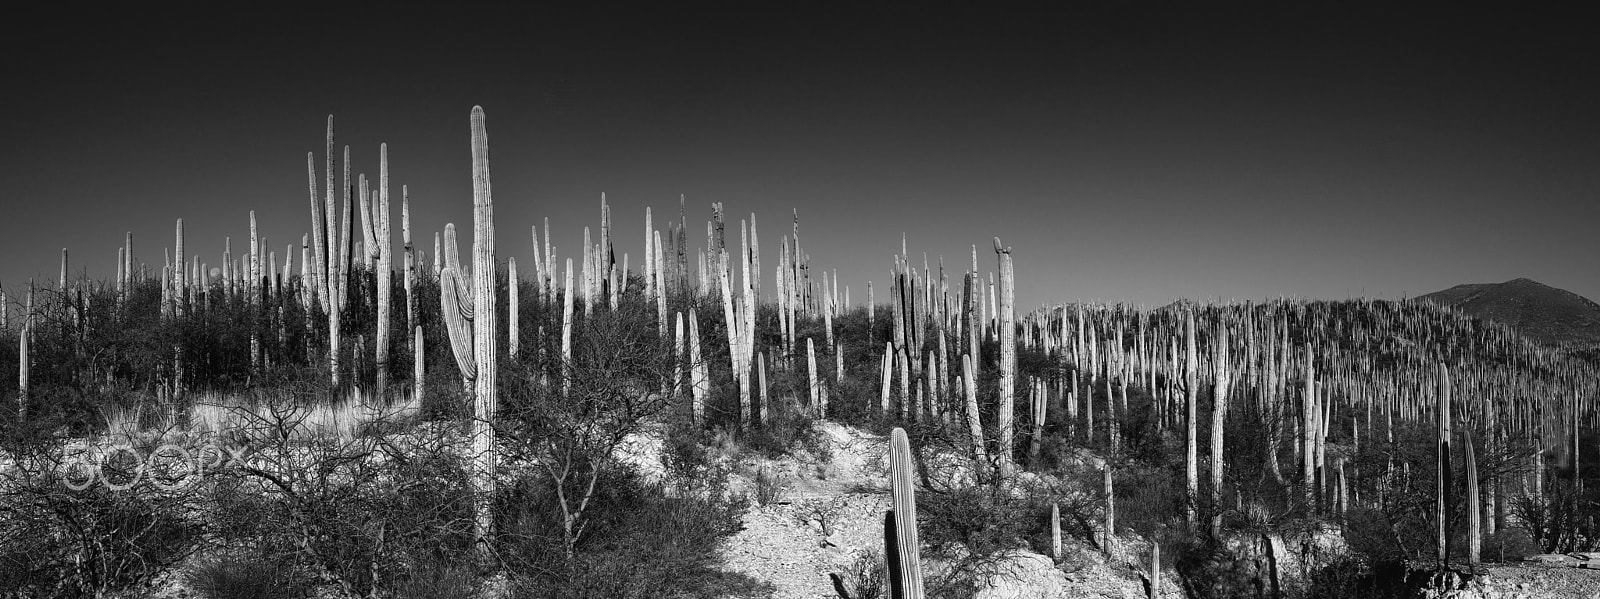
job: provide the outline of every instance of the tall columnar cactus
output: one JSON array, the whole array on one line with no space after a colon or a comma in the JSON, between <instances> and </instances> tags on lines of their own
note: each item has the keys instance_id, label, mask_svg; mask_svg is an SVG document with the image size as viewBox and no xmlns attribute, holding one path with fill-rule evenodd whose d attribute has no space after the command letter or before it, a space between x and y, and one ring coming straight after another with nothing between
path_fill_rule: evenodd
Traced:
<instances>
[{"instance_id":1,"label":"tall columnar cactus","mask_svg":"<svg viewBox=\"0 0 1600 599\"><path fill-rule=\"evenodd\" d=\"M835 383L842 387L845 381L846 370L843 357L847 348L841 341L838 345L834 347L835 365Z\"/></svg>"},{"instance_id":2,"label":"tall columnar cactus","mask_svg":"<svg viewBox=\"0 0 1600 599\"><path fill-rule=\"evenodd\" d=\"M245 286L247 297L245 303L253 320L250 329L250 359L252 369L259 369L261 365L260 323L261 315L261 273L260 247L261 239L258 233L255 211L249 211L251 245L247 260L248 279Z\"/></svg>"},{"instance_id":3,"label":"tall columnar cactus","mask_svg":"<svg viewBox=\"0 0 1600 599\"><path fill-rule=\"evenodd\" d=\"M987 475L986 468L989 462L980 415L980 409L977 394L976 361L972 355L963 353L963 391L968 432L973 455L976 476L981 480Z\"/></svg>"},{"instance_id":4,"label":"tall columnar cactus","mask_svg":"<svg viewBox=\"0 0 1600 599\"><path fill-rule=\"evenodd\" d=\"M1048 402L1048 393L1042 380L1035 378L1031 386L1030 399L1031 414L1034 419L1029 447L1029 463L1037 464L1039 459L1047 416Z\"/></svg>"},{"instance_id":5,"label":"tall columnar cactus","mask_svg":"<svg viewBox=\"0 0 1600 599\"><path fill-rule=\"evenodd\" d=\"M1051 556L1055 559L1063 559L1063 547L1061 525L1061 518L1058 503L1053 502L1051 505L1050 524L1051 536Z\"/></svg>"},{"instance_id":6,"label":"tall columnar cactus","mask_svg":"<svg viewBox=\"0 0 1600 599\"><path fill-rule=\"evenodd\" d=\"M296 297L309 317L312 312L312 285L308 283L312 280L309 268L312 261L310 251L310 234L302 234L302 240L300 254L301 258L300 269L300 284L296 291ZM308 336L307 341L307 349L310 350L310 340ZM287 272L284 280L289 281Z\"/></svg>"},{"instance_id":7,"label":"tall columnar cactus","mask_svg":"<svg viewBox=\"0 0 1600 599\"><path fill-rule=\"evenodd\" d=\"M921 363L923 375L919 381L918 391L921 401L923 413L931 418L947 416L938 396L939 376L936 352L930 349L926 351Z\"/></svg>"},{"instance_id":8,"label":"tall columnar cactus","mask_svg":"<svg viewBox=\"0 0 1600 599\"><path fill-rule=\"evenodd\" d=\"M657 292L655 271L656 267L655 234L651 208L647 206L645 216L645 225L644 229L645 235L645 256L642 275L645 281L645 300L652 300ZM658 314L658 323L665 323L666 314ZM657 328L664 328L664 324L659 324Z\"/></svg>"},{"instance_id":9,"label":"tall columnar cactus","mask_svg":"<svg viewBox=\"0 0 1600 599\"><path fill-rule=\"evenodd\" d=\"M186 295L188 284L184 267L185 257L183 219L178 218L175 225L174 274L174 296L175 306L174 315L180 317L187 315L187 308Z\"/></svg>"},{"instance_id":10,"label":"tall columnar cactus","mask_svg":"<svg viewBox=\"0 0 1600 599\"><path fill-rule=\"evenodd\" d=\"M663 255L664 248L660 234L658 230L653 236L654 257L657 263L653 270L653 274L655 278L655 297L657 312L661 317L658 322L658 334L665 338L665 321L664 316L667 312L666 273L667 264Z\"/></svg>"},{"instance_id":11,"label":"tall columnar cactus","mask_svg":"<svg viewBox=\"0 0 1600 599\"><path fill-rule=\"evenodd\" d=\"M534 257L536 293L536 303L542 304L546 302L548 297L548 281L545 268L546 264L541 249L537 225L531 225L530 229L531 243L533 247Z\"/></svg>"},{"instance_id":12,"label":"tall columnar cactus","mask_svg":"<svg viewBox=\"0 0 1600 599\"><path fill-rule=\"evenodd\" d=\"M602 290L607 299L616 294L617 290L611 287L611 274L615 264L615 258L611 242L609 209L604 192L601 192L601 201L600 246L599 259L596 263L595 273L599 280L603 281L604 286Z\"/></svg>"},{"instance_id":13,"label":"tall columnar cactus","mask_svg":"<svg viewBox=\"0 0 1600 599\"><path fill-rule=\"evenodd\" d=\"M332 185L333 178L332 141L332 120L330 116L329 131L328 186L325 221L328 231L326 237L328 245L327 288L327 309L329 328L329 346L328 355L331 385L336 391L341 387L342 375L342 320L347 293L350 233L350 198L353 191L349 185L350 165L348 147L344 154L343 185L343 210L338 208ZM344 217L344 226L340 226L340 211Z\"/></svg>"},{"instance_id":14,"label":"tall columnar cactus","mask_svg":"<svg viewBox=\"0 0 1600 599\"><path fill-rule=\"evenodd\" d=\"M674 319L674 364L673 377L668 396L675 401L681 394L686 372L684 367L687 356L687 348L685 336L685 326L682 312L676 312Z\"/></svg>"},{"instance_id":15,"label":"tall columnar cactus","mask_svg":"<svg viewBox=\"0 0 1600 599\"><path fill-rule=\"evenodd\" d=\"M881 376L880 407L880 412L885 415L889 415L891 411L890 397L893 372L894 354L892 342L886 342L880 368Z\"/></svg>"},{"instance_id":16,"label":"tall columnar cactus","mask_svg":"<svg viewBox=\"0 0 1600 599\"><path fill-rule=\"evenodd\" d=\"M982 363L981 353L983 321L980 308L982 301L981 283L977 271L977 259L976 246L973 245L973 270L964 279L966 284L964 291L967 347L965 349L972 362L972 371L967 377L972 380L979 376Z\"/></svg>"},{"instance_id":17,"label":"tall columnar cactus","mask_svg":"<svg viewBox=\"0 0 1600 599\"><path fill-rule=\"evenodd\" d=\"M806 340L807 356L807 378L810 407L817 418L825 418L821 404L819 393L816 358L813 338L807 336Z\"/></svg>"},{"instance_id":18,"label":"tall columnar cactus","mask_svg":"<svg viewBox=\"0 0 1600 599\"><path fill-rule=\"evenodd\" d=\"M387 144L380 145L380 165L379 196L373 221L377 277L377 327L375 339L377 395L380 400L385 400L389 375L389 357L391 341L392 297L392 260L388 161L387 156Z\"/></svg>"},{"instance_id":19,"label":"tall columnar cactus","mask_svg":"<svg viewBox=\"0 0 1600 599\"><path fill-rule=\"evenodd\" d=\"M545 295L546 301L550 301L554 296L553 288L556 282L556 270L558 265L554 249L551 244L549 217L544 217L543 222L543 229L544 233L543 242L546 280Z\"/></svg>"},{"instance_id":20,"label":"tall columnar cactus","mask_svg":"<svg viewBox=\"0 0 1600 599\"><path fill-rule=\"evenodd\" d=\"M121 301L126 301L127 294L131 287L133 280L133 275L134 261L132 243L132 233L130 231L125 233L124 250L122 256L125 285L122 291Z\"/></svg>"},{"instance_id":21,"label":"tall columnar cactus","mask_svg":"<svg viewBox=\"0 0 1600 599\"><path fill-rule=\"evenodd\" d=\"M1436 499L1435 508L1437 556L1439 569L1447 567L1449 558L1449 539L1452 531L1449 520L1452 505L1449 495L1452 488L1451 449L1452 424L1450 412L1451 384L1448 367L1440 363L1437 373L1436 413L1437 423L1437 456Z\"/></svg>"},{"instance_id":22,"label":"tall columnar cactus","mask_svg":"<svg viewBox=\"0 0 1600 599\"><path fill-rule=\"evenodd\" d=\"M30 393L30 368L31 358L29 340L32 333L31 327L25 323L19 335L18 414L18 421L25 421L27 417L27 409Z\"/></svg>"},{"instance_id":23,"label":"tall columnar cactus","mask_svg":"<svg viewBox=\"0 0 1600 599\"><path fill-rule=\"evenodd\" d=\"M335 286L337 275L336 264L339 244L337 220L337 194L335 184L335 128L334 115L329 114L326 125L324 167L325 180L321 222L325 230L322 236L322 250L319 254L322 295L324 299L324 310L331 312L338 299ZM344 180L347 185L349 177L348 155L346 158ZM337 365L335 361L333 370L337 373ZM330 349L330 353L337 353L337 349Z\"/></svg>"},{"instance_id":24,"label":"tall columnar cactus","mask_svg":"<svg viewBox=\"0 0 1600 599\"><path fill-rule=\"evenodd\" d=\"M591 238L590 229L587 225L584 229L581 257L581 293L583 301L584 316L588 317L592 314L595 301L595 282L597 278L594 271L598 268L597 257Z\"/></svg>"},{"instance_id":25,"label":"tall columnar cactus","mask_svg":"<svg viewBox=\"0 0 1600 599\"><path fill-rule=\"evenodd\" d=\"M704 409L709 389L709 384L706 365L703 360L697 313L696 309L692 305L689 312L688 341L689 371L691 397L693 418L696 423L704 423Z\"/></svg>"},{"instance_id":26,"label":"tall columnar cactus","mask_svg":"<svg viewBox=\"0 0 1600 599\"><path fill-rule=\"evenodd\" d=\"M1484 533L1493 536L1503 527L1504 507L1505 503L1501 497L1503 489L1502 476L1490 470L1488 488L1485 492L1485 504L1483 512L1486 517L1483 523ZM1485 393L1483 398L1487 414L1486 431L1486 449L1492 454L1503 447L1503 442L1499 432L1499 410L1495 407L1490 394Z\"/></svg>"},{"instance_id":27,"label":"tall columnar cactus","mask_svg":"<svg viewBox=\"0 0 1600 599\"><path fill-rule=\"evenodd\" d=\"M823 312L826 347L834 347L835 341L833 328L833 316L834 306L832 298L833 294L824 294L824 307ZM826 288L828 285L828 278L825 272L823 281ZM836 278L832 286L837 287Z\"/></svg>"},{"instance_id":28,"label":"tall columnar cactus","mask_svg":"<svg viewBox=\"0 0 1600 599\"><path fill-rule=\"evenodd\" d=\"M921 599L923 595L923 583L920 562L919 546L914 489L914 463L905 429L897 427L891 433L889 452L892 502L892 531L887 531L893 539L893 543L885 543L892 547L888 568L891 579L892 596L898 599Z\"/></svg>"},{"instance_id":29,"label":"tall columnar cactus","mask_svg":"<svg viewBox=\"0 0 1600 599\"><path fill-rule=\"evenodd\" d=\"M1464 450L1468 528L1468 559L1471 566L1476 567L1480 565L1482 535L1479 490L1479 482L1473 438L1470 430L1464 430Z\"/></svg>"},{"instance_id":30,"label":"tall columnar cactus","mask_svg":"<svg viewBox=\"0 0 1600 599\"><path fill-rule=\"evenodd\" d=\"M1151 556L1148 576L1149 578L1149 599L1157 599L1160 595L1161 586L1160 549L1160 544L1152 540L1151 545Z\"/></svg>"},{"instance_id":31,"label":"tall columnar cactus","mask_svg":"<svg viewBox=\"0 0 1600 599\"><path fill-rule=\"evenodd\" d=\"M418 313L415 297L417 259L413 245L411 233L408 186L402 184L402 207L403 281L406 305L406 315L407 331L414 331L417 326Z\"/></svg>"},{"instance_id":32,"label":"tall columnar cactus","mask_svg":"<svg viewBox=\"0 0 1600 599\"><path fill-rule=\"evenodd\" d=\"M1307 508L1313 512L1317 511L1319 495L1316 484L1315 467L1316 424L1317 406L1315 376L1315 358L1309 341L1304 348L1303 398L1302 402L1300 451L1302 467L1302 481Z\"/></svg>"},{"instance_id":33,"label":"tall columnar cactus","mask_svg":"<svg viewBox=\"0 0 1600 599\"><path fill-rule=\"evenodd\" d=\"M571 377L572 339L575 295L577 291L574 286L574 266L572 258L568 257L565 264L566 268L563 291L562 334L561 341L561 369L562 391L563 397L569 396L571 384Z\"/></svg>"},{"instance_id":34,"label":"tall columnar cactus","mask_svg":"<svg viewBox=\"0 0 1600 599\"><path fill-rule=\"evenodd\" d=\"M1186 396L1185 449L1186 498L1185 511L1188 523L1192 526L1197 523L1196 504L1198 500L1197 426L1198 414L1198 375L1197 371L1198 355L1193 309L1185 309L1186 360L1184 372Z\"/></svg>"},{"instance_id":35,"label":"tall columnar cactus","mask_svg":"<svg viewBox=\"0 0 1600 599\"><path fill-rule=\"evenodd\" d=\"M375 227L376 223L373 214L375 199L371 197L367 179L364 174L359 177L360 184L359 189L357 211L359 215L362 242L357 253L357 260L366 271L372 271L377 255Z\"/></svg>"},{"instance_id":36,"label":"tall columnar cactus","mask_svg":"<svg viewBox=\"0 0 1600 599\"><path fill-rule=\"evenodd\" d=\"M1110 464L1108 460L1106 464L1101 470L1101 482L1106 498L1106 542L1102 547L1108 556L1113 553L1117 544L1117 491L1112 485L1112 476L1110 476Z\"/></svg>"},{"instance_id":37,"label":"tall columnar cactus","mask_svg":"<svg viewBox=\"0 0 1600 599\"><path fill-rule=\"evenodd\" d=\"M1066 394L1068 439L1077 439L1077 423L1079 410L1079 402L1078 393L1080 389L1080 370L1074 369L1071 373L1070 387ZM1088 405L1081 410L1086 414L1088 413Z\"/></svg>"},{"instance_id":38,"label":"tall columnar cactus","mask_svg":"<svg viewBox=\"0 0 1600 599\"><path fill-rule=\"evenodd\" d=\"M474 416L472 430L474 491L476 496L475 540L482 545L493 533L492 500L495 490L494 472L496 463L494 430L491 423L497 403L496 306L495 286L496 281L495 246L488 146L484 112L480 106L474 106L471 112L473 193L474 201L474 261L473 284L475 298L474 353L477 363Z\"/></svg>"},{"instance_id":39,"label":"tall columnar cactus","mask_svg":"<svg viewBox=\"0 0 1600 599\"><path fill-rule=\"evenodd\" d=\"M1266 433L1266 463L1268 470L1278 484L1287 486L1288 480L1281 467L1278 456L1280 439L1286 425L1278 415L1283 414L1284 386L1286 384L1289 355L1289 349L1286 323L1281 328L1275 321L1272 325L1273 332L1281 333L1281 338L1276 345L1269 341L1266 345L1268 349L1265 389L1267 416L1269 420Z\"/></svg>"},{"instance_id":40,"label":"tall columnar cactus","mask_svg":"<svg viewBox=\"0 0 1600 599\"><path fill-rule=\"evenodd\" d=\"M181 319L188 315L187 290L187 280L184 265L184 242L183 219L179 218L175 225L175 243L173 268L174 286L172 290L173 307L172 312L173 317ZM181 344L173 344L173 383L172 390L174 398L180 395L184 389L186 365L183 359ZM30 306L28 312L31 320L33 312Z\"/></svg>"},{"instance_id":41,"label":"tall columnar cactus","mask_svg":"<svg viewBox=\"0 0 1600 599\"><path fill-rule=\"evenodd\" d=\"M123 248L119 247L117 253L117 260L115 269L116 275L115 279L117 296L117 304L119 309L126 296L126 282L125 271L123 267Z\"/></svg>"},{"instance_id":42,"label":"tall columnar cactus","mask_svg":"<svg viewBox=\"0 0 1600 599\"><path fill-rule=\"evenodd\" d=\"M345 195L341 203L342 216L339 225L340 255L339 280L341 300L348 304L350 300L350 280L356 271L354 267L354 259L359 256L355 239L356 210L359 203L356 197L366 197L367 187L364 175L358 175L356 180L351 178L353 167L350 158L350 146L345 144L342 153L344 163L343 174Z\"/></svg>"},{"instance_id":43,"label":"tall columnar cactus","mask_svg":"<svg viewBox=\"0 0 1600 599\"><path fill-rule=\"evenodd\" d=\"M515 258L511 256L508 260L508 355L514 361L518 358L520 347L520 318L519 314L520 308L520 296L518 288L518 275Z\"/></svg>"},{"instance_id":44,"label":"tall columnar cactus","mask_svg":"<svg viewBox=\"0 0 1600 599\"><path fill-rule=\"evenodd\" d=\"M1211 512L1210 529L1213 536L1220 535L1222 522L1222 484L1225 467L1224 444L1224 426L1227 414L1230 379L1229 366L1229 341L1227 324L1219 320L1215 335L1215 349L1213 353L1214 405L1211 426L1211 437L1210 508Z\"/></svg>"},{"instance_id":45,"label":"tall columnar cactus","mask_svg":"<svg viewBox=\"0 0 1600 599\"><path fill-rule=\"evenodd\" d=\"M868 341L872 343L875 339L875 293L872 281L868 281L867 284L869 299L866 309L868 320Z\"/></svg>"},{"instance_id":46,"label":"tall columnar cactus","mask_svg":"<svg viewBox=\"0 0 1600 599\"><path fill-rule=\"evenodd\" d=\"M1103 490L1106 504L1104 522L1104 542L1102 548L1108 556L1112 555L1117 541L1116 532L1116 506L1111 463L1107 462L1103 468Z\"/></svg>"},{"instance_id":47,"label":"tall columnar cactus","mask_svg":"<svg viewBox=\"0 0 1600 599\"><path fill-rule=\"evenodd\" d=\"M1013 422L1016 369L1016 342L1014 296L1014 273L1010 248L1003 248L997 236L994 240L994 248L999 258L1000 294L999 316L998 320L1000 347L1000 389L997 422L999 442L998 454L1001 476L1008 479L1012 476L1013 465L1012 461L1014 441Z\"/></svg>"},{"instance_id":48,"label":"tall columnar cactus","mask_svg":"<svg viewBox=\"0 0 1600 599\"><path fill-rule=\"evenodd\" d=\"M424 396L426 379L424 337L421 324L413 328L413 401L420 406Z\"/></svg>"},{"instance_id":49,"label":"tall columnar cactus","mask_svg":"<svg viewBox=\"0 0 1600 599\"><path fill-rule=\"evenodd\" d=\"M750 399L751 376L753 368L755 339L756 313L759 301L760 281L759 240L756 223L755 214L751 213L749 224L749 244L745 245L743 235L741 237L741 262L744 274L742 323L740 331L743 336L741 343L742 354L741 359L742 376L740 383L741 405L748 406L752 403ZM824 404L826 389L822 390ZM745 224L741 221L741 232Z\"/></svg>"},{"instance_id":50,"label":"tall columnar cactus","mask_svg":"<svg viewBox=\"0 0 1600 599\"><path fill-rule=\"evenodd\" d=\"M440 271L440 289L441 311L449 341L465 388L470 391L474 389L477 375L477 364L474 354L473 336L476 304L473 295L473 289L466 281L462 273L456 248L456 237L453 223L447 223L444 234L445 240L444 265Z\"/></svg>"},{"instance_id":51,"label":"tall columnar cactus","mask_svg":"<svg viewBox=\"0 0 1600 599\"><path fill-rule=\"evenodd\" d=\"M1572 461L1573 479L1573 490L1576 496L1582 497L1583 483L1581 467L1581 461L1580 428L1582 424L1579 414L1579 397L1574 392L1570 406L1570 413L1567 421L1570 426L1570 453Z\"/></svg>"},{"instance_id":52,"label":"tall columnar cactus","mask_svg":"<svg viewBox=\"0 0 1600 599\"><path fill-rule=\"evenodd\" d=\"M745 346L747 338L744 314L740 309L748 309L733 292L731 264L727 251L723 250L720 257L718 276L722 297L730 354L730 368L739 390L739 427L749 426L752 416L749 389L750 362L745 351ZM744 264L748 274L748 263Z\"/></svg>"},{"instance_id":53,"label":"tall columnar cactus","mask_svg":"<svg viewBox=\"0 0 1600 599\"><path fill-rule=\"evenodd\" d=\"M1105 366L1106 420L1111 455L1116 456L1120 450L1121 426L1112 386L1113 378L1124 391L1123 395L1125 399L1126 377L1123 371L1123 364L1127 360L1123 354L1123 325L1122 318L1119 313L1114 324L1115 330L1108 332Z\"/></svg>"},{"instance_id":54,"label":"tall columnar cactus","mask_svg":"<svg viewBox=\"0 0 1600 599\"><path fill-rule=\"evenodd\" d=\"M757 378L759 386L759 407L757 413L757 417L758 423L764 425L767 421L768 413L770 406L766 368L766 360L764 351L757 354Z\"/></svg>"},{"instance_id":55,"label":"tall columnar cactus","mask_svg":"<svg viewBox=\"0 0 1600 599\"><path fill-rule=\"evenodd\" d=\"M898 365L897 370L899 374L898 383L901 398L900 407L900 415L902 419L909 419L914 417L914 413L911 409L913 398L909 382L909 374L911 370L911 365L906 348L902 346L897 349L895 356Z\"/></svg>"}]
</instances>

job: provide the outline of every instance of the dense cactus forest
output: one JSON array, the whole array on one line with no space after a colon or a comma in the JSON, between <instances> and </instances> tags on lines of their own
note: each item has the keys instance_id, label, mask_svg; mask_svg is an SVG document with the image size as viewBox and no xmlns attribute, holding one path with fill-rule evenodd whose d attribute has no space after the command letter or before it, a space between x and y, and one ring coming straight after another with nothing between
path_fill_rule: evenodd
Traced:
<instances>
[{"instance_id":1,"label":"dense cactus forest","mask_svg":"<svg viewBox=\"0 0 1600 599\"><path fill-rule=\"evenodd\" d=\"M764 214L765 246L755 216L683 204L644 214L644 231L617 230L604 198L580 248L554 248L548 224L495 220L486 118L476 107L470 115L473 224L414 231L406 187L391 185L385 146L376 177L354 172L328 117L325 147L307 153L308 232L288 243L255 235L239 240L197 238L176 214L171 240L115 240L116 277L90 281L79 263L112 259L104 248L63 249L58 281L3 281L0 363L4 454L0 463L0 591L28 597L141 596L180 582L202 596L507 597L767 597L775 591L759 577L721 570L715 548L740 529L741 515L764 504L762 480L746 481L720 455L786 455L815 444L823 422L858 428L883 443L881 492L892 498L873 532L883 540L864 572L832 578L843 597L967 597L982 590L985 559L1030 550L1069 570L1072 545L1103 554L1151 596L1386 597L1385 567L1466 576L1531 555L1600 550L1594 441L1597 370L1593 348L1539 346L1510 328L1427 302L1274 300L1138 308L1074 302L1018 311L1013 261L1047 261L979 230L970 257L880 256L894 276L853 291L805 253L798 217ZM660 441L660 472L646 473L622 454L641 437ZM643 235L644 256L618 255L617 239Z\"/></svg>"}]
</instances>

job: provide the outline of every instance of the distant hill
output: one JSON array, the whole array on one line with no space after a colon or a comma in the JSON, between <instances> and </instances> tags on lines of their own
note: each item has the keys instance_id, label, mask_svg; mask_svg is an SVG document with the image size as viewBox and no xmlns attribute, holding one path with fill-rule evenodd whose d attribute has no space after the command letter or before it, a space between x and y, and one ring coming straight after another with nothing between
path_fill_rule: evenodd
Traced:
<instances>
[{"instance_id":1,"label":"distant hill","mask_svg":"<svg viewBox=\"0 0 1600 599\"><path fill-rule=\"evenodd\" d=\"M1574 293L1523 278L1496 284L1465 284L1425 295L1419 298L1459 309L1469 314L1512 326L1533 340L1549 345L1568 343L1591 347L1600 346L1600 304Z\"/></svg>"}]
</instances>

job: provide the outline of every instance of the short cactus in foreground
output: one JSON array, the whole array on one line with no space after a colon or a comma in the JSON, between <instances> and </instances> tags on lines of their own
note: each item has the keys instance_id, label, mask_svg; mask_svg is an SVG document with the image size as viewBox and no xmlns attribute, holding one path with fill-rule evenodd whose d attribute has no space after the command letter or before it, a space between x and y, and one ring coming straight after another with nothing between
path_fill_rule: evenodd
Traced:
<instances>
[{"instance_id":1,"label":"short cactus in foreground","mask_svg":"<svg viewBox=\"0 0 1600 599\"><path fill-rule=\"evenodd\" d=\"M914 479L913 462L908 438L904 429L897 427L891 433L889 458L893 509L891 517L886 519L886 546L890 547L888 567L891 585L891 597L898 599L921 599L923 595L923 583L919 556L916 511L913 483Z\"/></svg>"},{"instance_id":2,"label":"short cactus in foreground","mask_svg":"<svg viewBox=\"0 0 1600 599\"><path fill-rule=\"evenodd\" d=\"M1150 599L1156 599L1160 594L1161 589L1160 548L1159 543L1151 542L1151 553L1149 571L1148 575L1149 581L1149 595Z\"/></svg>"},{"instance_id":3,"label":"short cactus in foreground","mask_svg":"<svg viewBox=\"0 0 1600 599\"><path fill-rule=\"evenodd\" d=\"M1056 559L1061 559L1063 556L1063 546L1061 532L1061 520L1059 508L1059 503L1051 503L1050 525L1051 535L1051 556Z\"/></svg>"}]
</instances>

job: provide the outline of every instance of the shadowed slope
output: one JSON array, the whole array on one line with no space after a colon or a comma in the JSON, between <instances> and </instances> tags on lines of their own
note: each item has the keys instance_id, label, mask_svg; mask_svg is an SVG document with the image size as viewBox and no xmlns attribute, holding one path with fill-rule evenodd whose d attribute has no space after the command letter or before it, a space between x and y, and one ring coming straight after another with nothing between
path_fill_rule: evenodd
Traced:
<instances>
[{"instance_id":1,"label":"shadowed slope","mask_svg":"<svg viewBox=\"0 0 1600 599\"><path fill-rule=\"evenodd\" d=\"M1600 345L1600 304L1568 291L1548 286L1524 277L1497 284L1465 284L1425 295L1419 298L1459 309L1469 314L1512 326L1538 342L1551 345L1571 343L1581 346Z\"/></svg>"}]
</instances>

